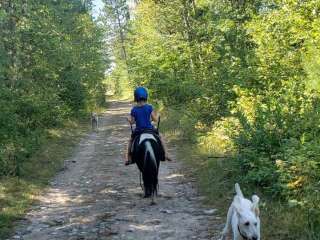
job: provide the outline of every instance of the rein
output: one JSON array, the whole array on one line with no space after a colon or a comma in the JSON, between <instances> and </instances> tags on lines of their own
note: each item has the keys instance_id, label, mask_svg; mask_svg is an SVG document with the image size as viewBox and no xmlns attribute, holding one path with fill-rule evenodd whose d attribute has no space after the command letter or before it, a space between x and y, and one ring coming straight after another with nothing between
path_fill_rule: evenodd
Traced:
<instances>
[{"instance_id":1,"label":"rein","mask_svg":"<svg viewBox=\"0 0 320 240\"><path fill-rule=\"evenodd\" d=\"M241 236L244 240L248 240L248 237L246 236L244 236L239 227L239 224L238 226L238 231Z\"/></svg>"},{"instance_id":2,"label":"rein","mask_svg":"<svg viewBox=\"0 0 320 240\"><path fill-rule=\"evenodd\" d=\"M131 132L133 133L133 127L131 123L132 122L128 122L130 123Z\"/></svg>"},{"instance_id":3,"label":"rein","mask_svg":"<svg viewBox=\"0 0 320 240\"><path fill-rule=\"evenodd\" d=\"M161 118L160 120L160 116L158 116L158 120L157 127L158 132L159 132L160 122Z\"/></svg>"}]
</instances>

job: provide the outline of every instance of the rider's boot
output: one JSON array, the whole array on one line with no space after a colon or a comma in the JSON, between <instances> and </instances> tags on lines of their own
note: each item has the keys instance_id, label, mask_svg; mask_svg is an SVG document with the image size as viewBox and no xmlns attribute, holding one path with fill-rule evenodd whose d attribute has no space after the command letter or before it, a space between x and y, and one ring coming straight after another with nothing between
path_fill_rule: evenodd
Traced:
<instances>
[{"instance_id":1,"label":"rider's boot","mask_svg":"<svg viewBox=\"0 0 320 240\"><path fill-rule=\"evenodd\" d=\"M126 159L125 164L126 166L132 164L132 158L131 154L127 154L127 161Z\"/></svg>"}]
</instances>

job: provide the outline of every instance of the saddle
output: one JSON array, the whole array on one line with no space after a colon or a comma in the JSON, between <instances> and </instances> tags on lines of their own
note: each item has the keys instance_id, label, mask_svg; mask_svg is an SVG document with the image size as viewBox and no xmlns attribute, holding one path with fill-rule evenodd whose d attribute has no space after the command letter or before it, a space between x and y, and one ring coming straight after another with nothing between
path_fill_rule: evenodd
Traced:
<instances>
[{"instance_id":1,"label":"saddle","mask_svg":"<svg viewBox=\"0 0 320 240\"><path fill-rule=\"evenodd\" d=\"M135 158L139 156L139 152L143 143L147 140L151 140L152 146L153 146L157 149L156 153L161 161L165 161L164 147L163 146L160 139L159 132L156 130L151 129L147 129L138 133L133 137L131 149L132 158L133 162L135 162Z\"/></svg>"}]
</instances>

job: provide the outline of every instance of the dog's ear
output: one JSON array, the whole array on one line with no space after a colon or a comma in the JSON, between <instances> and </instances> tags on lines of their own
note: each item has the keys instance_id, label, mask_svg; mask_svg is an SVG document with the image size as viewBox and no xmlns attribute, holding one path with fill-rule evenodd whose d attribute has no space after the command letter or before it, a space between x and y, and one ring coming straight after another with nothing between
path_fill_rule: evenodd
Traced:
<instances>
[{"instance_id":1,"label":"dog's ear","mask_svg":"<svg viewBox=\"0 0 320 240\"><path fill-rule=\"evenodd\" d=\"M242 211L241 204L241 200L239 196L237 194L234 198L233 205L237 214L239 215L237 216L240 216Z\"/></svg>"},{"instance_id":2,"label":"dog's ear","mask_svg":"<svg viewBox=\"0 0 320 240\"><path fill-rule=\"evenodd\" d=\"M252 210L256 215L257 216L261 215L260 214L259 207L259 200L260 200L258 196L257 195L253 195L252 198L252 204L253 202L252 206Z\"/></svg>"}]
</instances>

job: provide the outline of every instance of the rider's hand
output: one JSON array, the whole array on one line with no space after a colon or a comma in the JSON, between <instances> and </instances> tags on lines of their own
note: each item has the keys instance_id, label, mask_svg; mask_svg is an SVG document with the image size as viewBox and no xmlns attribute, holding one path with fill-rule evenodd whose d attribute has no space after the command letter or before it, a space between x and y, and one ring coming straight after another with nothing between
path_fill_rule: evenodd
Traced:
<instances>
[{"instance_id":1,"label":"rider's hand","mask_svg":"<svg viewBox=\"0 0 320 240\"><path fill-rule=\"evenodd\" d=\"M126 118L130 125L135 124L135 121L134 117L130 116L132 117L126 117Z\"/></svg>"}]
</instances>

